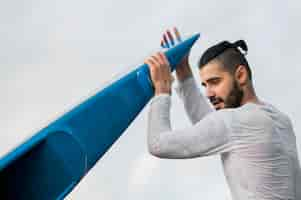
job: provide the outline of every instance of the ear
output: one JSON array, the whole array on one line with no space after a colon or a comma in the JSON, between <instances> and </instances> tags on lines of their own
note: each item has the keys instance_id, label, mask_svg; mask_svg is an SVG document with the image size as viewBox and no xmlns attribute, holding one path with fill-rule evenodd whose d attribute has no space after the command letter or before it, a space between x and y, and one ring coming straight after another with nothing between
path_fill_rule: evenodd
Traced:
<instances>
[{"instance_id":1,"label":"ear","mask_svg":"<svg viewBox=\"0 0 301 200\"><path fill-rule=\"evenodd\" d=\"M242 86L243 86L247 84L248 80L248 73L246 67L243 65L239 65L236 70L235 74L235 78L241 87Z\"/></svg>"}]
</instances>

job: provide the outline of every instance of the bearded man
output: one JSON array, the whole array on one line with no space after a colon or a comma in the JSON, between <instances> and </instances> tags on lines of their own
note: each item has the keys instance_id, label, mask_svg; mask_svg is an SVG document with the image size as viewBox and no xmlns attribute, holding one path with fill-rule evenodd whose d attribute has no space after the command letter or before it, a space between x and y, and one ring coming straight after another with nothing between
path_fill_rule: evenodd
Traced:
<instances>
[{"instance_id":1,"label":"bearded man","mask_svg":"<svg viewBox=\"0 0 301 200\"><path fill-rule=\"evenodd\" d=\"M159 158L176 159L183 159L215 155L220 154L225 174L233 199L238 200L301 200L301 176L294 130L291 121L288 116L269 103L265 102L258 98L253 86L251 69L245 56L248 50L246 41L240 40L234 43L223 41L207 49L203 54L198 62L199 74L206 92L205 96L199 90L190 68L187 55L176 69L176 75L179 83L176 91L183 101L185 109L192 123L190 127L180 130L172 130L170 119L171 93L172 78L168 61L161 51L144 60L148 65L156 96L151 100L148 124L148 149L151 154ZM171 36L169 31L164 37L163 46L168 46L166 38ZM175 34L180 41L178 32L175 28ZM206 97L211 101L211 106Z\"/></svg>"}]
</instances>

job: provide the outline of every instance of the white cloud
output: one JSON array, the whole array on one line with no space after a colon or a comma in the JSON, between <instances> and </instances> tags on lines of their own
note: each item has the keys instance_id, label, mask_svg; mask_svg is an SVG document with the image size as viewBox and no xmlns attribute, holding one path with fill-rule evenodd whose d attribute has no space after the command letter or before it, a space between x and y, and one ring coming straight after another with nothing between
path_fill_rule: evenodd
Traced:
<instances>
[{"instance_id":1,"label":"white cloud","mask_svg":"<svg viewBox=\"0 0 301 200\"><path fill-rule=\"evenodd\" d=\"M136 192L143 192L144 188L149 182L151 179L153 175L154 177L156 173L160 168L159 169L160 163L160 159L157 158L148 154L141 154L133 163L130 170L129 174L128 191L129 194Z\"/></svg>"}]
</instances>

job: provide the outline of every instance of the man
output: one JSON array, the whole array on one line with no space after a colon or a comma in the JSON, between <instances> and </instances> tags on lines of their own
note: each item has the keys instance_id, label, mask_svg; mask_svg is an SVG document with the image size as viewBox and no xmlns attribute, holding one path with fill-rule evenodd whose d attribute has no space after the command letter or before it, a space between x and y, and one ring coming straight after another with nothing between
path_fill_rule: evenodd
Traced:
<instances>
[{"instance_id":1,"label":"man","mask_svg":"<svg viewBox=\"0 0 301 200\"><path fill-rule=\"evenodd\" d=\"M186 111L193 125L183 130L171 130L170 120L171 90L172 81L168 62L163 53L158 53L146 59L145 63L149 65L150 72L155 91L155 95L150 104L148 127L148 147L151 154L159 158L179 159L190 158L220 154L226 178L234 200L301 200L300 168L298 159L295 136L290 119L272 105L262 101L257 97L252 82L252 73L245 56L248 49L246 43L241 40L234 43L223 41L207 49L200 59L198 66L201 79L207 95L213 107L208 104L206 99L199 90L193 77L188 61L188 57L184 58L176 70L179 85L176 90L183 102ZM166 35L170 37L170 32Z\"/></svg>"}]
</instances>

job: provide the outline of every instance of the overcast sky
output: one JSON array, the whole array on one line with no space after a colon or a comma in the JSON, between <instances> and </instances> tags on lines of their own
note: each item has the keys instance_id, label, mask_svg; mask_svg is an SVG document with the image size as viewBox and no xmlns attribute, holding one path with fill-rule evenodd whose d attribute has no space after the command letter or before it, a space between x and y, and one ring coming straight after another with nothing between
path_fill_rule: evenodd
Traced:
<instances>
[{"instance_id":1,"label":"overcast sky","mask_svg":"<svg viewBox=\"0 0 301 200\"><path fill-rule=\"evenodd\" d=\"M149 1L81 0L31 0L23 1L12 0L0 2L0 89L1 93L0 114L0 155L3 155L61 114L97 91L105 82L109 81L117 74L142 63L145 57L158 50L161 34L167 28L177 26L184 35L188 36L197 32L201 32L201 38L195 45L191 53L190 62L194 69L194 75L199 79L196 67L197 60L208 47L222 40L234 41L240 39L245 39L249 47L248 59L253 71L255 88L260 98L274 105L291 117L297 138L297 144L300 156L301 142L301 93L301 69L300 65L301 45L300 13L301 5L298 1L219 1L215 0L205 1L189 1L171 0L163 1L155 0ZM68 197L68 199L129 199L134 200L147 199L230 199L230 193L224 177L219 156L184 160L167 160L154 158L148 154L146 143L147 106L115 144L95 166ZM172 124L174 128L190 126L181 103L174 95L172 110Z\"/></svg>"}]
</instances>

